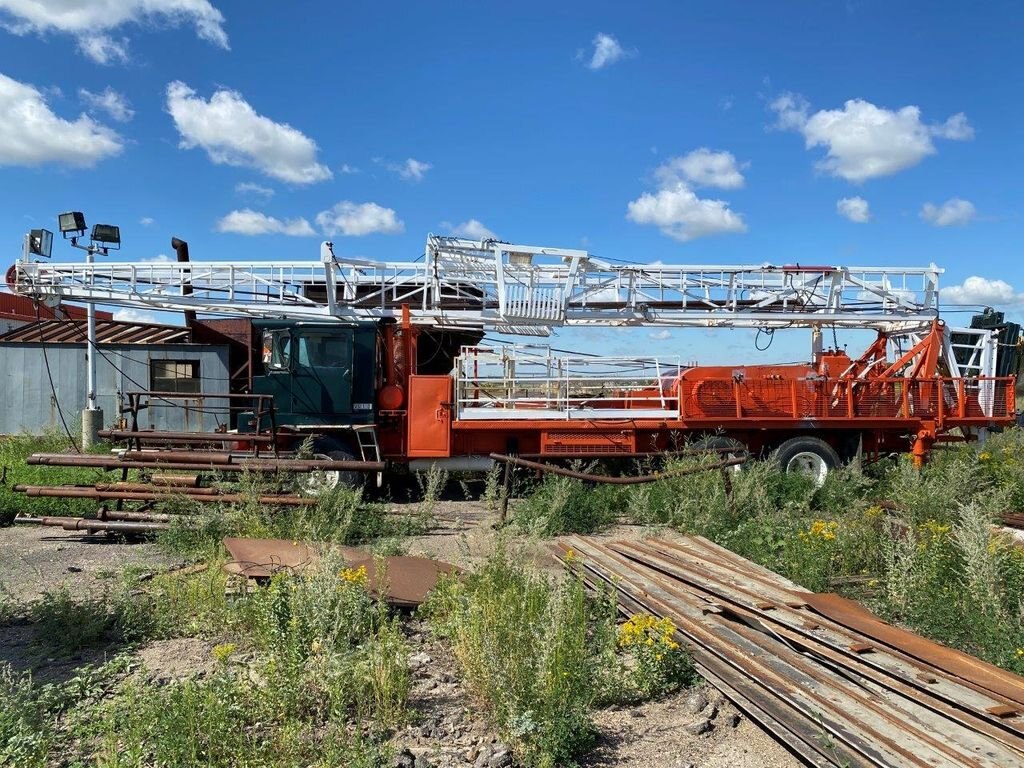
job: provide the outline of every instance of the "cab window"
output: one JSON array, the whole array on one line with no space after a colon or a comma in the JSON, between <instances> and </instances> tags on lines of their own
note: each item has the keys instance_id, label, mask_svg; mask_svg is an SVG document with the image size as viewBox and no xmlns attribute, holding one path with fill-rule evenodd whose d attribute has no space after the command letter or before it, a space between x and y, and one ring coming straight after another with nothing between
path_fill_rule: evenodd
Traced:
<instances>
[{"instance_id":1,"label":"cab window","mask_svg":"<svg viewBox=\"0 0 1024 768\"><path fill-rule=\"evenodd\" d=\"M350 339L347 335L341 335L333 333L305 333L297 339L297 350L296 361L299 366L318 368L326 368L347 367L350 363L351 354Z\"/></svg>"},{"instance_id":2,"label":"cab window","mask_svg":"<svg viewBox=\"0 0 1024 768\"><path fill-rule=\"evenodd\" d=\"M263 333L263 362L268 372L277 371L284 371L289 369L292 344L291 332L285 330L267 331Z\"/></svg>"}]
</instances>

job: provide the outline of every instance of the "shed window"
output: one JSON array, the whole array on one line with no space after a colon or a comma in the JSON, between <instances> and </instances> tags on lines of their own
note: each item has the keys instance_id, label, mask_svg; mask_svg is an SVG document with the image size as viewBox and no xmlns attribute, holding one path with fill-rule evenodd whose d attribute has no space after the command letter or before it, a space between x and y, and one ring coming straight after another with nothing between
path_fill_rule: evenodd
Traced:
<instances>
[{"instance_id":1,"label":"shed window","mask_svg":"<svg viewBox=\"0 0 1024 768\"><path fill-rule=\"evenodd\" d=\"M191 394L200 392L200 366L199 361L151 360L150 381L151 389L155 391Z\"/></svg>"}]
</instances>

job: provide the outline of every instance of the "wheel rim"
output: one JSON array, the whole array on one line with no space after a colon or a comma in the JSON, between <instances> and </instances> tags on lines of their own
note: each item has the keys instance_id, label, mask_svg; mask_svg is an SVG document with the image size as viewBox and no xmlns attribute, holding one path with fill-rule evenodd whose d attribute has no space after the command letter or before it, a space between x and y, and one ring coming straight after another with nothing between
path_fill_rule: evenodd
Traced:
<instances>
[{"instance_id":1,"label":"wheel rim","mask_svg":"<svg viewBox=\"0 0 1024 768\"><path fill-rule=\"evenodd\" d=\"M299 482L304 493L308 495L317 495L322 492L337 489L341 484L341 470L325 470L319 469L306 474L304 478ZM332 457L322 454L315 454L313 459L330 461Z\"/></svg>"},{"instance_id":2,"label":"wheel rim","mask_svg":"<svg viewBox=\"0 0 1024 768\"><path fill-rule=\"evenodd\" d=\"M796 453L786 464L786 471L805 475L811 478L817 487L823 485L829 471L829 466L825 459L816 453L808 451Z\"/></svg>"}]
</instances>

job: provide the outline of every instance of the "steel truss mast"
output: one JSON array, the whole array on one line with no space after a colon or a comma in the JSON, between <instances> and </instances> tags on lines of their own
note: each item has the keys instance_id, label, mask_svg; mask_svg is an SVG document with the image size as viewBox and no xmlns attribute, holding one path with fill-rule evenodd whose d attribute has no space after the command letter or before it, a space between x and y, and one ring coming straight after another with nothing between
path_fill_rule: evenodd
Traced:
<instances>
[{"instance_id":1,"label":"steel truss mast","mask_svg":"<svg viewBox=\"0 0 1024 768\"><path fill-rule=\"evenodd\" d=\"M516 245L490 240L477 241L430 235L421 261L381 262L336 256L330 242L322 243L320 261L54 263L24 259L8 272L8 283L15 292L45 300L71 300L165 311L187 311L223 315L345 322L401 316L406 305L414 323L445 327L481 328L509 333L547 335L552 327L571 325L779 328L784 327L839 327L898 332L924 328L938 317L939 269L823 266L614 264L581 250Z\"/></svg>"}]
</instances>

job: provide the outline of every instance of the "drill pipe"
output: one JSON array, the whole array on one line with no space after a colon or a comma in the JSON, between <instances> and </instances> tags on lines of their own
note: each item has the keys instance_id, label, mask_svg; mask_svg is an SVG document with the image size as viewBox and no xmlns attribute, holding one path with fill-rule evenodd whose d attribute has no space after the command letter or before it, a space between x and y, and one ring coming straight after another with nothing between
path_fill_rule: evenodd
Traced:
<instances>
[{"instance_id":1,"label":"drill pipe","mask_svg":"<svg viewBox=\"0 0 1024 768\"><path fill-rule=\"evenodd\" d=\"M315 498L286 495L269 494L250 497L242 494L194 495L186 493L170 494L162 492L124 491L116 491L98 490L92 487L74 486L36 486L16 485L12 490L34 497L81 498L100 500L149 501L166 500L174 496L183 497L199 503L240 503L251 498L261 504L281 506L311 506L317 503Z\"/></svg>"},{"instance_id":2,"label":"drill pipe","mask_svg":"<svg viewBox=\"0 0 1024 768\"><path fill-rule=\"evenodd\" d=\"M143 469L239 472L244 471L274 473L279 472L307 473L317 471L341 471L380 472L386 469L386 462L280 459L254 459L240 458L225 464L202 463L198 461L174 461L162 460L138 461L91 455L59 454L33 454L26 459L26 464L33 465L90 467L109 470L128 469Z\"/></svg>"},{"instance_id":3,"label":"drill pipe","mask_svg":"<svg viewBox=\"0 0 1024 768\"><path fill-rule=\"evenodd\" d=\"M19 516L14 519L14 523L59 527L71 531L78 530L92 532L104 531L126 533L153 533L169 529L170 525L166 523L150 522L112 522L79 518L57 517L29 517Z\"/></svg>"}]
</instances>

